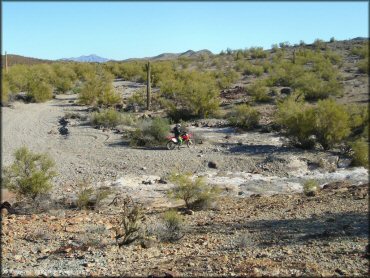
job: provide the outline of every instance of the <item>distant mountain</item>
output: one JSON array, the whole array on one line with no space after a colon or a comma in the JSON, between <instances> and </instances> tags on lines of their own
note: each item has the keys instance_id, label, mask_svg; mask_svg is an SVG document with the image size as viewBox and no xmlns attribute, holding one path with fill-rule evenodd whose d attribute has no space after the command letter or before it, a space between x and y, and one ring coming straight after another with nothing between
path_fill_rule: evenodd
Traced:
<instances>
[{"instance_id":1,"label":"distant mountain","mask_svg":"<svg viewBox=\"0 0 370 278\"><path fill-rule=\"evenodd\" d=\"M69 58L63 58L59 60L63 61L67 61L84 62L92 62L103 63L109 61L110 59L105 58L98 56L94 54L92 54L90 55L77 57Z\"/></svg>"},{"instance_id":2,"label":"distant mountain","mask_svg":"<svg viewBox=\"0 0 370 278\"><path fill-rule=\"evenodd\" d=\"M141 60L169 60L176 59L180 57L195 58L199 57L202 55L206 55L210 56L214 55L212 52L206 49L198 51L189 50L185 52L181 53L163 53L159 55L151 57L139 58L131 58L124 61Z\"/></svg>"},{"instance_id":3,"label":"distant mountain","mask_svg":"<svg viewBox=\"0 0 370 278\"><path fill-rule=\"evenodd\" d=\"M55 61L53 61L44 59L40 59L36 58L22 56L20 55L8 54L7 57L8 62L8 66L11 66L17 64L21 64L30 65L44 63L51 63ZM5 64L5 55L2 55L1 60L2 58L2 65L4 68Z\"/></svg>"}]
</instances>

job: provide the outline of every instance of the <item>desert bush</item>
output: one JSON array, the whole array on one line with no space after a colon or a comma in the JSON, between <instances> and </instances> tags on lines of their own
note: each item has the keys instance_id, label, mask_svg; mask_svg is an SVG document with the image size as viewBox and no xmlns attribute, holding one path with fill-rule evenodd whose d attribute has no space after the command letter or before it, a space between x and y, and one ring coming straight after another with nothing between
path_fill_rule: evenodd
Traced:
<instances>
[{"instance_id":1,"label":"desert bush","mask_svg":"<svg viewBox=\"0 0 370 278\"><path fill-rule=\"evenodd\" d=\"M278 104L278 111L275 118L276 123L282 126L284 130L284 134L289 138L294 145L307 149L313 148L315 142L312 137L315 128L314 126L315 118L314 109L301 101L295 101L295 96L291 96L281 103Z\"/></svg>"},{"instance_id":2,"label":"desert bush","mask_svg":"<svg viewBox=\"0 0 370 278\"><path fill-rule=\"evenodd\" d=\"M359 56L361 58L365 58L369 57L369 43L365 43L364 45L355 47L351 50L351 54L354 55Z\"/></svg>"},{"instance_id":3,"label":"desert bush","mask_svg":"<svg viewBox=\"0 0 370 278\"><path fill-rule=\"evenodd\" d=\"M28 85L28 90L27 94L31 99L32 101L37 102L44 102L51 99L53 95L52 90L52 86L44 81L30 81Z\"/></svg>"},{"instance_id":4,"label":"desert bush","mask_svg":"<svg viewBox=\"0 0 370 278\"><path fill-rule=\"evenodd\" d=\"M254 101L257 102L267 102L271 101L271 97L269 95L269 90L266 84L263 80L261 82L260 80L253 83L253 84L248 86L247 89L248 94L252 96Z\"/></svg>"},{"instance_id":5,"label":"desert bush","mask_svg":"<svg viewBox=\"0 0 370 278\"><path fill-rule=\"evenodd\" d=\"M64 93L72 89L75 81L76 81L77 77L77 76L71 65L69 65L57 63L52 66L53 68L54 73L52 83L58 93Z\"/></svg>"},{"instance_id":6,"label":"desert bush","mask_svg":"<svg viewBox=\"0 0 370 278\"><path fill-rule=\"evenodd\" d=\"M174 242L182 238L184 234L184 221L182 216L177 213L178 212L174 210L170 210L163 213L161 221L162 227L156 231L157 237L163 242Z\"/></svg>"},{"instance_id":7,"label":"desert bush","mask_svg":"<svg viewBox=\"0 0 370 278\"><path fill-rule=\"evenodd\" d=\"M231 125L247 129L251 129L257 126L259 121L259 112L255 109L246 104L235 106L233 110L229 115L228 119Z\"/></svg>"},{"instance_id":8,"label":"desert bush","mask_svg":"<svg viewBox=\"0 0 370 278\"><path fill-rule=\"evenodd\" d=\"M120 95L114 91L112 83L113 81L113 75L106 71L102 68L97 68L96 71L85 76L86 80L83 84L80 91L79 96L79 103L87 105L104 106L112 106L116 104L120 103L121 99Z\"/></svg>"},{"instance_id":9,"label":"desert bush","mask_svg":"<svg viewBox=\"0 0 370 278\"><path fill-rule=\"evenodd\" d=\"M364 134L366 127L368 127L369 123L369 121L368 106L356 105L357 104L346 105L346 111L349 116L349 121L352 135L355 136ZM365 133L366 135L367 137L367 133Z\"/></svg>"},{"instance_id":10,"label":"desert bush","mask_svg":"<svg viewBox=\"0 0 370 278\"><path fill-rule=\"evenodd\" d=\"M340 142L348 136L350 132L349 117L344 106L336 103L334 100L329 99L327 100L319 101L315 113L315 134L318 142L322 145L325 150L329 149L335 145L335 144Z\"/></svg>"},{"instance_id":11,"label":"desert bush","mask_svg":"<svg viewBox=\"0 0 370 278\"><path fill-rule=\"evenodd\" d=\"M250 50L249 51L252 59L261 58L266 58L267 56L267 52L262 49L264 48L260 47L252 47L248 49Z\"/></svg>"},{"instance_id":12,"label":"desert bush","mask_svg":"<svg viewBox=\"0 0 370 278\"><path fill-rule=\"evenodd\" d=\"M362 139L359 139L354 142L350 144L351 148L353 152L352 156L353 160L352 165L355 166L362 166L368 168L369 168L369 143Z\"/></svg>"},{"instance_id":13,"label":"desert bush","mask_svg":"<svg viewBox=\"0 0 370 278\"><path fill-rule=\"evenodd\" d=\"M185 206L189 209L204 209L210 206L213 201L218 197L219 191L218 187L212 187L207 185L203 177L198 177L193 180L190 174L177 174L173 173L169 176L169 180L174 183L174 187L168 191L168 195L172 198L176 199L180 199L185 202Z\"/></svg>"},{"instance_id":14,"label":"desert bush","mask_svg":"<svg viewBox=\"0 0 370 278\"><path fill-rule=\"evenodd\" d=\"M135 91L127 100L128 105L136 105L142 108L146 107L146 89L140 89L142 90Z\"/></svg>"},{"instance_id":15,"label":"desert bush","mask_svg":"<svg viewBox=\"0 0 370 278\"><path fill-rule=\"evenodd\" d=\"M130 145L135 146L154 146L161 145L165 143L167 139L166 138L170 130L169 123L167 119L157 118L152 119L146 119L141 121L137 123L136 129L130 133Z\"/></svg>"},{"instance_id":16,"label":"desert bush","mask_svg":"<svg viewBox=\"0 0 370 278\"><path fill-rule=\"evenodd\" d=\"M326 48L326 44L323 40L319 39L316 39L313 44L316 50L325 50Z\"/></svg>"},{"instance_id":17,"label":"desert bush","mask_svg":"<svg viewBox=\"0 0 370 278\"><path fill-rule=\"evenodd\" d=\"M201 73L193 71L188 72L180 72L176 74L174 79L167 79L161 83L161 96L166 99L166 110L169 115L176 115L181 116L179 112L184 111L189 113L183 116L187 118L192 116L201 118L208 117L216 113L219 108L219 93L216 80L212 74L208 73Z\"/></svg>"},{"instance_id":18,"label":"desert bush","mask_svg":"<svg viewBox=\"0 0 370 278\"><path fill-rule=\"evenodd\" d=\"M314 180L307 180L303 185L303 191L306 196L314 196L316 193L320 188L318 182Z\"/></svg>"},{"instance_id":19,"label":"desert bush","mask_svg":"<svg viewBox=\"0 0 370 278\"><path fill-rule=\"evenodd\" d=\"M130 244L136 240L144 237L143 224L144 217L142 207L134 202L131 197L126 197L123 201L121 213L118 226L114 227L115 233L115 238L117 243L119 247Z\"/></svg>"},{"instance_id":20,"label":"desert bush","mask_svg":"<svg viewBox=\"0 0 370 278\"><path fill-rule=\"evenodd\" d=\"M94 209L98 208L101 204L101 202L109 196L112 192L108 189L103 188L95 189L88 183L86 181L82 181L77 185L79 189L77 193L77 200L76 204L79 209Z\"/></svg>"},{"instance_id":21,"label":"desert bush","mask_svg":"<svg viewBox=\"0 0 370 278\"><path fill-rule=\"evenodd\" d=\"M39 154L31 152L28 148L22 147L14 152L15 161L11 165L3 169L2 185L16 194L19 198L22 197L30 198L33 200L38 196L51 190L52 186L51 179L57 175L54 169L55 162L46 154Z\"/></svg>"},{"instance_id":22,"label":"desert bush","mask_svg":"<svg viewBox=\"0 0 370 278\"><path fill-rule=\"evenodd\" d=\"M23 92L27 90L28 79L28 75L30 67L23 65L12 65L14 66L10 67L7 75L7 79L9 82L10 91L14 93L16 93Z\"/></svg>"},{"instance_id":23,"label":"desert bush","mask_svg":"<svg viewBox=\"0 0 370 278\"><path fill-rule=\"evenodd\" d=\"M144 68L144 62L141 62L136 61L132 62L126 62L121 64L120 67L120 76L126 80L128 80L136 82L144 82L146 79L146 72Z\"/></svg>"},{"instance_id":24,"label":"desert bush","mask_svg":"<svg viewBox=\"0 0 370 278\"><path fill-rule=\"evenodd\" d=\"M4 79L4 77L2 78L2 82L1 86L2 84L1 97L1 105L6 105L8 103L10 90L9 89L9 84L8 80Z\"/></svg>"},{"instance_id":25,"label":"desert bush","mask_svg":"<svg viewBox=\"0 0 370 278\"><path fill-rule=\"evenodd\" d=\"M369 58L368 57L361 60L357 63L358 71L361 73L369 74Z\"/></svg>"},{"instance_id":26,"label":"desert bush","mask_svg":"<svg viewBox=\"0 0 370 278\"><path fill-rule=\"evenodd\" d=\"M122 123L122 118L121 113L118 112L112 108L108 108L110 109L106 109L99 112L94 112L91 117L91 123L92 125L96 125L108 128L112 128Z\"/></svg>"},{"instance_id":27,"label":"desert bush","mask_svg":"<svg viewBox=\"0 0 370 278\"><path fill-rule=\"evenodd\" d=\"M218 87L221 89L225 89L229 87L239 79L240 75L239 73L232 69L228 69L224 71L215 71L214 73L215 79L216 77Z\"/></svg>"}]
</instances>

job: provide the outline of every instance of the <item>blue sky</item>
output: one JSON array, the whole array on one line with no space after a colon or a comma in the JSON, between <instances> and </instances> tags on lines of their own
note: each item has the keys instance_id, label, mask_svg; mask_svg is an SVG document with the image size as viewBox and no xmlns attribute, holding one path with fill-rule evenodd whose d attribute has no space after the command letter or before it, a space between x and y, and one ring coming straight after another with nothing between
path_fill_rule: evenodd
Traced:
<instances>
[{"instance_id":1,"label":"blue sky","mask_svg":"<svg viewBox=\"0 0 370 278\"><path fill-rule=\"evenodd\" d=\"M60 2L10 2L2 1L2 52L47 59L55 59L85 55L93 53L103 57L120 60L129 58L154 56L166 52L176 53L191 50L209 49L216 54L227 48L236 49L254 46L261 46L268 50L272 44L287 41L293 44L302 40L309 44L318 38L328 40L333 37L339 40L369 36L368 25L368 1L352 2L205 2Z\"/></svg>"}]
</instances>

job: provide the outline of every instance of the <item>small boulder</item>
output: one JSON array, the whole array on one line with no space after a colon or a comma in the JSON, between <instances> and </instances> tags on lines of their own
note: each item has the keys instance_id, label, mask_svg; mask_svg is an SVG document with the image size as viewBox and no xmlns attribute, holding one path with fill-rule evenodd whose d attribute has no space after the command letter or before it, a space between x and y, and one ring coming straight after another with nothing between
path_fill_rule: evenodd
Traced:
<instances>
[{"instance_id":1,"label":"small boulder","mask_svg":"<svg viewBox=\"0 0 370 278\"><path fill-rule=\"evenodd\" d=\"M212 161L208 162L208 167L210 168L217 169L218 167L216 163Z\"/></svg>"},{"instance_id":2,"label":"small boulder","mask_svg":"<svg viewBox=\"0 0 370 278\"><path fill-rule=\"evenodd\" d=\"M285 87L287 88L282 88L280 91L281 94L290 95L292 93L292 89L289 87Z\"/></svg>"}]
</instances>

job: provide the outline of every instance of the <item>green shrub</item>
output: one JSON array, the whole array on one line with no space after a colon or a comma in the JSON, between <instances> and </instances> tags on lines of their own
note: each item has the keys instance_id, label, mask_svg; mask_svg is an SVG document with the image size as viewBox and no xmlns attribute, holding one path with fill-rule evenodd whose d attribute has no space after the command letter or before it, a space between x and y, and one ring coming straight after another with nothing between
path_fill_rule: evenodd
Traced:
<instances>
[{"instance_id":1,"label":"green shrub","mask_svg":"<svg viewBox=\"0 0 370 278\"><path fill-rule=\"evenodd\" d=\"M335 145L335 144L340 142L348 136L350 132L349 117L346 110L344 106L336 103L334 100L329 99L327 100L319 101L315 112L316 116L315 127L315 134L318 142L322 145L325 150L329 149Z\"/></svg>"},{"instance_id":2,"label":"green shrub","mask_svg":"<svg viewBox=\"0 0 370 278\"><path fill-rule=\"evenodd\" d=\"M312 137L314 133L315 127L314 125L315 121L315 116L314 109L303 102L298 102L294 100L295 96L291 96L281 103L278 104L278 111L276 115L276 123L282 126L284 130L285 135L289 138L294 145L307 149L313 148L315 142Z\"/></svg>"},{"instance_id":3,"label":"green shrub","mask_svg":"<svg viewBox=\"0 0 370 278\"><path fill-rule=\"evenodd\" d=\"M316 195L316 193L320 188L318 182L314 180L309 180L305 182L303 186L303 191L306 196L312 196Z\"/></svg>"},{"instance_id":4,"label":"green shrub","mask_svg":"<svg viewBox=\"0 0 370 278\"><path fill-rule=\"evenodd\" d=\"M127 100L128 104L131 105L136 105L142 108L146 107L146 89L141 89L141 90L134 92Z\"/></svg>"},{"instance_id":5,"label":"green shrub","mask_svg":"<svg viewBox=\"0 0 370 278\"><path fill-rule=\"evenodd\" d=\"M267 56L267 52L264 51L262 47L253 47L249 48L249 51L252 59L261 58L266 58Z\"/></svg>"},{"instance_id":6,"label":"green shrub","mask_svg":"<svg viewBox=\"0 0 370 278\"><path fill-rule=\"evenodd\" d=\"M368 58L369 56L369 44L368 42L364 44L365 45L355 47L351 50L351 54L358 56L361 58Z\"/></svg>"},{"instance_id":7,"label":"green shrub","mask_svg":"<svg viewBox=\"0 0 370 278\"><path fill-rule=\"evenodd\" d=\"M3 76L2 82L1 99L1 105L6 105L8 103L9 97L9 83L8 81L4 79L4 77Z\"/></svg>"},{"instance_id":8,"label":"green shrub","mask_svg":"<svg viewBox=\"0 0 370 278\"><path fill-rule=\"evenodd\" d=\"M323 40L319 39L316 39L313 44L317 51L318 50L325 50L326 48L326 44Z\"/></svg>"},{"instance_id":9,"label":"green shrub","mask_svg":"<svg viewBox=\"0 0 370 278\"><path fill-rule=\"evenodd\" d=\"M346 111L349 116L349 121L351 130L353 135L355 136L363 134L367 126L369 125L369 121L368 106L356 105L357 104L346 105Z\"/></svg>"},{"instance_id":10,"label":"green shrub","mask_svg":"<svg viewBox=\"0 0 370 278\"><path fill-rule=\"evenodd\" d=\"M315 137L318 143L320 143L325 150L329 149L346 138L350 132L349 117L344 107L338 104L333 100L327 100L319 101L317 107L310 106L302 102L296 102L293 96L278 104L278 111L276 121L279 124L285 129L285 133L291 140L294 144L304 148L312 148L315 142L313 136Z\"/></svg>"},{"instance_id":11,"label":"green shrub","mask_svg":"<svg viewBox=\"0 0 370 278\"><path fill-rule=\"evenodd\" d=\"M52 65L54 73L52 83L58 93L64 93L72 89L75 81L76 81L77 77L77 76L72 66L70 65L62 64L58 63Z\"/></svg>"},{"instance_id":12,"label":"green shrub","mask_svg":"<svg viewBox=\"0 0 370 278\"><path fill-rule=\"evenodd\" d=\"M92 125L96 125L108 128L112 128L122 123L122 117L121 113L118 112L112 108L108 109L107 109L100 112L94 112L91 117L91 123Z\"/></svg>"},{"instance_id":13,"label":"green shrub","mask_svg":"<svg viewBox=\"0 0 370 278\"><path fill-rule=\"evenodd\" d=\"M91 202L92 196L94 192L92 188L83 188L77 195L77 201L76 203L78 208L81 209L85 209L90 208L92 207Z\"/></svg>"},{"instance_id":14,"label":"green shrub","mask_svg":"<svg viewBox=\"0 0 370 278\"><path fill-rule=\"evenodd\" d=\"M184 221L182 216L177 213L177 211L173 210L169 210L164 213L162 217L163 227L164 228L159 231L159 235L160 240L166 242L166 241L171 242L177 241L178 240L183 237L183 223Z\"/></svg>"},{"instance_id":15,"label":"green shrub","mask_svg":"<svg viewBox=\"0 0 370 278\"><path fill-rule=\"evenodd\" d=\"M83 84L80 91L79 96L79 103L87 105L114 106L113 105L120 103L121 99L120 95L114 91L112 83L113 81L113 75L101 68L98 68L95 73L91 73L85 76L86 80Z\"/></svg>"},{"instance_id":16,"label":"green shrub","mask_svg":"<svg viewBox=\"0 0 370 278\"><path fill-rule=\"evenodd\" d=\"M161 96L166 99L166 110L169 115L180 114L177 112L184 110L190 113L184 116L188 117L197 117L201 118L208 117L218 112L220 100L219 99L219 92L216 79L211 73L203 73L192 71L189 72L183 71L175 75L174 79L169 78L161 83Z\"/></svg>"},{"instance_id":17,"label":"green shrub","mask_svg":"<svg viewBox=\"0 0 370 278\"><path fill-rule=\"evenodd\" d=\"M368 168L369 168L369 143L364 140L359 139L357 140L351 144L351 148L353 151L353 156L352 154L353 160L352 164L355 166L362 166Z\"/></svg>"},{"instance_id":18,"label":"green shrub","mask_svg":"<svg viewBox=\"0 0 370 278\"><path fill-rule=\"evenodd\" d=\"M252 96L254 101L257 102L270 102L271 100L271 98L268 93L269 93L269 89L266 86L264 81L257 81L251 85L247 87L247 92Z\"/></svg>"},{"instance_id":19,"label":"green shrub","mask_svg":"<svg viewBox=\"0 0 370 278\"><path fill-rule=\"evenodd\" d=\"M35 82L31 81L28 86L28 91L27 93L30 98L35 102L44 102L51 99L53 95L52 90L52 86L44 81Z\"/></svg>"},{"instance_id":20,"label":"green shrub","mask_svg":"<svg viewBox=\"0 0 370 278\"><path fill-rule=\"evenodd\" d=\"M10 67L8 71L7 78L9 82L10 91L14 93L24 92L27 91L28 77L30 67L23 65L14 65Z\"/></svg>"},{"instance_id":21,"label":"green shrub","mask_svg":"<svg viewBox=\"0 0 370 278\"><path fill-rule=\"evenodd\" d=\"M235 106L234 109L230 114L228 119L231 125L244 128L247 129L251 129L257 126L258 124L260 115L258 111L255 109L246 104Z\"/></svg>"},{"instance_id":22,"label":"green shrub","mask_svg":"<svg viewBox=\"0 0 370 278\"><path fill-rule=\"evenodd\" d=\"M190 174L174 174L174 173L169 176L170 181L174 183L174 187L167 192L171 198L184 200L185 206L189 209L193 208L202 209L209 207L212 202L216 199L219 193L219 189L216 187L212 187L207 185L203 177L197 177L193 181Z\"/></svg>"},{"instance_id":23,"label":"green shrub","mask_svg":"<svg viewBox=\"0 0 370 278\"><path fill-rule=\"evenodd\" d=\"M14 156L15 156L15 160L13 164L4 168L2 182L3 186L13 192L19 197L26 197L34 200L36 197L51 190L52 186L50 182L52 178L56 176L54 169L55 162L46 154L39 154L29 151L25 146L15 151Z\"/></svg>"},{"instance_id":24,"label":"green shrub","mask_svg":"<svg viewBox=\"0 0 370 278\"><path fill-rule=\"evenodd\" d=\"M358 71L361 73L369 74L369 59L368 57L361 60L357 63Z\"/></svg>"},{"instance_id":25,"label":"green shrub","mask_svg":"<svg viewBox=\"0 0 370 278\"><path fill-rule=\"evenodd\" d=\"M152 119L145 119L138 123L136 128L130 135L130 145L135 146L155 146L162 145L166 142L168 134L170 130L169 123L167 119L157 118Z\"/></svg>"},{"instance_id":26,"label":"green shrub","mask_svg":"<svg viewBox=\"0 0 370 278\"><path fill-rule=\"evenodd\" d=\"M86 182L84 181L78 184L79 189L77 195L77 200L76 204L79 209L95 209L99 207L102 201L108 197L112 192L108 189L95 189L90 185Z\"/></svg>"}]
</instances>

